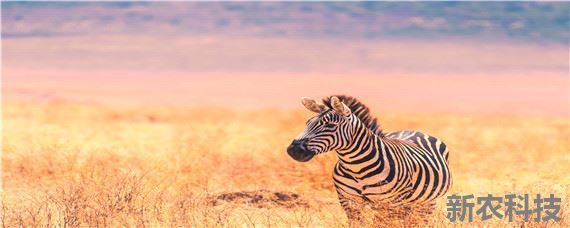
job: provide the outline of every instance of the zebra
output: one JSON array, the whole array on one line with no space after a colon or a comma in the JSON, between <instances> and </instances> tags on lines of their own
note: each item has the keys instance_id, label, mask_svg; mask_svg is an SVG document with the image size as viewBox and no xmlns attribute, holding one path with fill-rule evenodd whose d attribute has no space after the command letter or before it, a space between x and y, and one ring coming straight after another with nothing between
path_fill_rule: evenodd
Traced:
<instances>
[{"instance_id":1,"label":"zebra","mask_svg":"<svg viewBox=\"0 0 570 228\"><path fill-rule=\"evenodd\" d=\"M354 97L340 95L327 97L321 103L311 98L302 97L302 104L309 110L318 114L306 122L306 129L294 139L287 149L288 154L294 159L300 162L306 162L310 160L316 155L331 151L336 151L338 159L333 171L333 180L340 203L352 225L357 224L362 220L362 207L367 204L376 209L386 205L390 208L404 208L429 214L434 210L436 200L446 194L452 184L451 173L448 164L449 151L445 143L434 137L417 131L400 131L385 134L375 118L371 117L369 109Z\"/></svg>"}]
</instances>

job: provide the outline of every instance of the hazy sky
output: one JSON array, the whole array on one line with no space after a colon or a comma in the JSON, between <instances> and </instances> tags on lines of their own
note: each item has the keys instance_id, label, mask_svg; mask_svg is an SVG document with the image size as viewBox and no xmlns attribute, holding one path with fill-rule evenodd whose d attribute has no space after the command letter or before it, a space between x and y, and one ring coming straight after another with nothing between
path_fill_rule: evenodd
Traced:
<instances>
[{"instance_id":1,"label":"hazy sky","mask_svg":"<svg viewBox=\"0 0 570 228\"><path fill-rule=\"evenodd\" d=\"M2 4L4 64L9 68L33 69L148 70L194 72L325 72L331 73L356 72L364 73L399 72L450 74L545 71L568 72L569 3L496 2L434 3L345 2L311 3L198 3L194 2L84 3L54 2L48 3L11 2Z\"/></svg>"},{"instance_id":2,"label":"hazy sky","mask_svg":"<svg viewBox=\"0 0 570 228\"><path fill-rule=\"evenodd\" d=\"M131 3L127 2L105 3L69 3L65 2L45 3L23 3L3 2L2 15L3 27L2 34L4 38L27 36L54 36L96 34L117 34L188 35L194 34L286 37L360 39L384 39L395 38L418 39L457 38L463 39L510 40L538 42L554 42L567 44L569 37L569 2L550 3L542 2L431 2L416 3L366 2L289 3L205 3L179 2L167 3L147 2Z\"/></svg>"},{"instance_id":3,"label":"hazy sky","mask_svg":"<svg viewBox=\"0 0 570 228\"><path fill-rule=\"evenodd\" d=\"M568 115L568 71L569 3L500 2L424 3L351 2L317 3L200 3L189 2L161 3L153 2L125 3L3 3L2 2L3 99L62 100L125 104L213 105L248 107L273 107L300 108L298 98L302 96L318 97L342 93L359 97L383 109L444 112L522 113Z\"/></svg>"}]
</instances>

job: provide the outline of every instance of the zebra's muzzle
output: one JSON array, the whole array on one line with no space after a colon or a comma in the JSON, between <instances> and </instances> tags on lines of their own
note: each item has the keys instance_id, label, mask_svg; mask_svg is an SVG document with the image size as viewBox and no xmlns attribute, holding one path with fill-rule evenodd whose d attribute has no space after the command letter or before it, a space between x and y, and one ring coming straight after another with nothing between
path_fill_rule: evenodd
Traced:
<instances>
[{"instance_id":1,"label":"zebra's muzzle","mask_svg":"<svg viewBox=\"0 0 570 228\"><path fill-rule=\"evenodd\" d=\"M306 144L307 140L306 139L302 139L300 140L293 140L292 142L287 149L288 154L294 159L301 162L305 162L310 160L314 157L315 153L315 152L312 151L307 149Z\"/></svg>"}]
</instances>

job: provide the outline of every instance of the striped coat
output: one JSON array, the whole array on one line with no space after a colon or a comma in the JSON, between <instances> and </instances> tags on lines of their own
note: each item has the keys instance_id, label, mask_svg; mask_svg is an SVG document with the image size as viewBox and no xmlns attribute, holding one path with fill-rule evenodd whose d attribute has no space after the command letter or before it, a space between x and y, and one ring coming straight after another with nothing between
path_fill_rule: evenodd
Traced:
<instances>
[{"instance_id":1,"label":"striped coat","mask_svg":"<svg viewBox=\"0 0 570 228\"><path fill-rule=\"evenodd\" d=\"M330 151L336 151L339 160L336 164L333 173L333 178L340 202L351 220L358 219L362 204L367 203L374 205L380 204L394 206L406 205L432 209L436 199L444 195L449 189L452 183L451 175L448 164L448 148L443 142L436 138L417 131L402 131L384 134L376 120L369 115L369 109L354 98L346 96L333 96L324 99L322 104L310 99L304 99L303 103L309 110L320 113L307 122L307 129L296 138L288 148L288 153L295 159L301 161L309 161L314 155Z\"/></svg>"}]
</instances>

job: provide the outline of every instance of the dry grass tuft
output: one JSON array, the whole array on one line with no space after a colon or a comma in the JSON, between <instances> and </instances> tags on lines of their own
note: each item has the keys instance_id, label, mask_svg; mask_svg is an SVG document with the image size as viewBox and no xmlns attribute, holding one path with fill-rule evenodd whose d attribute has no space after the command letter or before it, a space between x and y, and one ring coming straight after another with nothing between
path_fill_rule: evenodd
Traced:
<instances>
[{"instance_id":1,"label":"dry grass tuft","mask_svg":"<svg viewBox=\"0 0 570 228\"><path fill-rule=\"evenodd\" d=\"M199 227L222 226L263 226L344 227L347 221L339 205L332 185L331 174L336 157L332 154L320 156L308 163L297 163L287 156L285 149L292 138L302 130L304 122L310 114L303 111L286 111L268 110L246 111L206 108L125 108L63 103L34 104L24 103L4 104L3 123L3 154L2 159L4 187L0 216L2 226L188 226ZM451 150L450 159L455 182L451 193L480 195L490 193L500 195L509 193L554 194L562 198L561 222L547 224L525 223L520 218L510 223L505 220L479 221L461 224L465 226L492 226L561 227L570 226L569 203L570 171L569 158L569 121L564 118L517 117L507 116L476 116L445 114L417 114L383 113L378 117L386 130L419 129L444 139ZM440 200L436 211L428 222L434 226L450 225L445 216L445 200ZM386 213L375 216L367 216L364 226L386 222ZM406 220L387 225L410 225L411 221Z\"/></svg>"}]
</instances>

